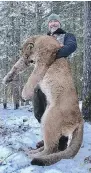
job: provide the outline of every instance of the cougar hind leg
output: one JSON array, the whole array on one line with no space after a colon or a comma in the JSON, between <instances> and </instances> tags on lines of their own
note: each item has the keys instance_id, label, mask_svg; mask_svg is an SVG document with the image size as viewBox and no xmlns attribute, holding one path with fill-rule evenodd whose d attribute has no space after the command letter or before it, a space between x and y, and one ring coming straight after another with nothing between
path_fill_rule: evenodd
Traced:
<instances>
[{"instance_id":1,"label":"cougar hind leg","mask_svg":"<svg viewBox=\"0 0 91 173\"><path fill-rule=\"evenodd\" d=\"M59 140L58 149L60 151L62 151L66 149L67 148L68 138L67 136L61 136ZM44 146L44 141L43 140L39 142L36 144L36 147L39 148L43 146Z\"/></svg>"},{"instance_id":2,"label":"cougar hind leg","mask_svg":"<svg viewBox=\"0 0 91 173\"><path fill-rule=\"evenodd\" d=\"M59 140L58 146L56 145L53 150L54 152L63 151L67 148L68 141L68 137L65 136L61 136ZM41 153L43 156L43 153L44 152L43 149L44 150L44 147L41 147L39 148L35 150L33 150L33 153L31 149L31 155L32 159L33 157L37 157L37 154L39 152L41 152ZM34 155L35 153L36 155ZM41 151L42 151L43 151L43 152L42 152ZM48 154L48 153L47 152L47 154Z\"/></svg>"},{"instance_id":3,"label":"cougar hind leg","mask_svg":"<svg viewBox=\"0 0 91 173\"><path fill-rule=\"evenodd\" d=\"M72 139L69 146L63 151L62 151L55 153L47 155L46 155L40 157L34 158L31 162L32 165L47 166L55 163L61 160L62 159L70 159L74 157L77 153L81 146L83 137L83 124L81 121L81 123L74 131L72 137Z\"/></svg>"},{"instance_id":4,"label":"cougar hind leg","mask_svg":"<svg viewBox=\"0 0 91 173\"><path fill-rule=\"evenodd\" d=\"M58 151L58 145L60 136L59 135L61 134L57 133L56 128L57 130L57 124L54 128L55 122L54 120L51 124L51 122L50 119L51 117L52 119L51 115L52 117L54 113L55 115L55 107L53 107L49 106L46 110L42 118L42 122L43 130L42 128L43 133L44 143L44 147L42 147L37 150L36 150L32 152L32 150L29 154L29 157L34 158L34 157L38 157L50 154ZM48 117L50 116L50 118ZM40 149L42 148L42 150Z\"/></svg>"},{"instance_id":5,"label":"cougar hind leg","mask_svg":"<svg viewBox=\"0 0 91 173\"><path fill-rule=\"evenodd\" d=\"M59 140L61 135L61 131L59 127L60 126L59 124L61 123L55 124L55 116L57 113L55 110L55 106L49 106L46 110L42 118L42 129L44 141L44 150L38 154L38 152L36 156L35 154L35 158L37 156L47 155L55 152L59 152L58 151ZM60 148L63 146L59 147ZM53 119L54 117L54 121Z\"/></svg>"}]
</instances>

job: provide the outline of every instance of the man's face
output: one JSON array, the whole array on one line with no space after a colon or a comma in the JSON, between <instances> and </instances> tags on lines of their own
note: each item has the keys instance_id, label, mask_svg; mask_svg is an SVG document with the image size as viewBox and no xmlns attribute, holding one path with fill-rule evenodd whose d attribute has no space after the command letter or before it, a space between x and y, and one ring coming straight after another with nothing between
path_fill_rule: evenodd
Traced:
<instances>
[{"instance_id":1,"label":"man's face","mask_svg":"<svg viewBox=\"0 0 91 173\"><path fill-rule=\"evenodd\" d=\"M55 31L59 28L60 28L60 22L56 20L51 20L48 24L49 31L51 32L51 33Z\"/></svg>"}]
</instances>

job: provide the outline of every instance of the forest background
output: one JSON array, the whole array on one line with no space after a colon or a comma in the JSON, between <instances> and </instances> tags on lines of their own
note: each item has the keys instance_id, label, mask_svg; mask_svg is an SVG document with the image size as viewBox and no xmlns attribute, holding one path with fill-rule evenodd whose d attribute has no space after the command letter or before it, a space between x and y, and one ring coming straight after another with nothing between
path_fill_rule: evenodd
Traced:
<instances>
[{"instance_id":1,"label":"forest background","mask_svg":"<svg viewBox=\"0 0 91 173\"><path fill-rule=\"evenodd\" d=\"M14 82L9 85L4 87L2 84L2 80L3 78L19 58L20 54L21 45L29 36L39 34L46 34L48 30L47 25L47 21L48 17L51 13L55 13L59 15L61 19L61 24L62 28L67 32L73 33L76 37L77 41L77 49L69 58L71 65L72 72L75 85L78 96L78 99L83 101L83 109L82 109L85 119L91 120L91 76L91 72L90 68L91 60L90 56L91 48L91 20L91 2L75 1L31 1L0 1L0 104L3 103L3 107L7 109L8 103L14 102L14 109L17 109L20 105L29 104L28 102L25 103L22 101L21 94L22 89L30 74L33 69L30 68L25 72L17 76ZM61 76L60 79L61 81Z\"/></svg>"}]
</instances>

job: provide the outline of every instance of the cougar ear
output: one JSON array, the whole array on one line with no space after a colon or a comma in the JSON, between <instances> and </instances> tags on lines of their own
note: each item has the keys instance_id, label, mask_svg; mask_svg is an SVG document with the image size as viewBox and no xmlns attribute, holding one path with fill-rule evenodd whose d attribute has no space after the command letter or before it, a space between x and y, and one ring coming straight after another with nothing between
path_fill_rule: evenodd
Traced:
<instances>
[{"instance_id":1,"label":"cougar ear","mask_svg":"<svg viewBox=\"0 0 91 173\"><path fill-rule=\"evenodd\" d=\"M34 44L33 43L29 43L29 47L31 50L34 46Z\"/></svg>"}]
</instances>

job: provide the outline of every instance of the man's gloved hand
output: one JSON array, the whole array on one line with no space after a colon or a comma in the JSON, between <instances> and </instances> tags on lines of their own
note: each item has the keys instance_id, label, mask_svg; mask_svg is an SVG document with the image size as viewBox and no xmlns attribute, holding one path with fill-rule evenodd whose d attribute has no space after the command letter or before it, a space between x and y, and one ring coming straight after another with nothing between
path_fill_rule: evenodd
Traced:
<instances>
[{"instance_id":1,"label":"man's gloved hand","mask_svg":"<svg viewBox=\"0 0 91 173\"><path fill-rule=\"evenodd\" d=\"M61 50L64 46L61 42L60 47L57 51L56 54L56 58L62 58L61 53L60 55Z\"/></svg>"}]
</instances>

